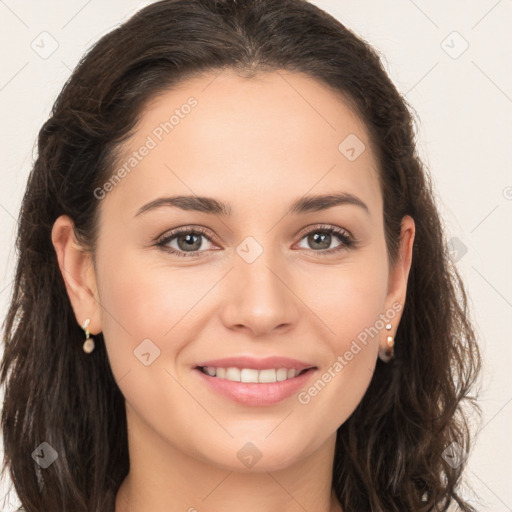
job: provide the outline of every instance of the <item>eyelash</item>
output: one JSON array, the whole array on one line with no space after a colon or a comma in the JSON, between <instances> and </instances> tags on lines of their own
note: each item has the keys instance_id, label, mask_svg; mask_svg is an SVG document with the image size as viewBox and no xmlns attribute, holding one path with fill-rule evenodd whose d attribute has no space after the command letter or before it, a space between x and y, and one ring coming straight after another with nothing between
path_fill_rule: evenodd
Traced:
<instances>
[{"instance_id":1,"label":"eyelash","mask_svg":"<svg viewBox=\"0 0 512 512\"><path fill-rule=\"evenodd\" d=\"M328 256L338 252L356 247L357 243L355 239L348 234L346 230L334 226L320 225L302 233L300 240L312 233L317 233L335 234L342 243L341 245L335 248L326 250L312 251L322 256ZM181 257L194 257L204 251L192 251L188 253L170 248L167 245L169 242L181 234L195 234L204 236L211 242L213 242L209 236L206 229L199 226L193 228L189 227L178 228L159 240L156 245L166 251Z\"/></svg>"}]
</instances>

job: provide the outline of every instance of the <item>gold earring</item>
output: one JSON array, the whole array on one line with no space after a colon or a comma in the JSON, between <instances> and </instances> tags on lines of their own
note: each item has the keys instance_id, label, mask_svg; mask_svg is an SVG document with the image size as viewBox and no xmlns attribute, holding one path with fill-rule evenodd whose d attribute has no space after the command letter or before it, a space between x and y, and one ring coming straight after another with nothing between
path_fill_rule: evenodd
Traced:
<instances>
[{"instance_id":1,"label":"gold earring","mask_svg":"<svg viewBox=\"0 0 512 512\"><path fill-rule=\"evenodd\" d=\"M388 362L392 359L394 358L394 340L393 336L389 335L388 334L386 341L387 347L383 350L379 352L379 358L383 361L387 363ZM388 331L392 329L392 325L388 323L385 327L386 327L387 332Z\"/></svg>"},{"instance_id":2,"label":"gold earring","mask_svg":"<svg viewBox=\"0 0 512 512\"><path fill-rule=\"evenodd\" d=\"M94 350L95 346L94 339L90 338L90 334L87 328L90 322L90 318L87 318L84 322L82 326L82 327L85 331L86 338L83 344L83 351L88 354L89 354Z\"/></svg>"}]
</instances>

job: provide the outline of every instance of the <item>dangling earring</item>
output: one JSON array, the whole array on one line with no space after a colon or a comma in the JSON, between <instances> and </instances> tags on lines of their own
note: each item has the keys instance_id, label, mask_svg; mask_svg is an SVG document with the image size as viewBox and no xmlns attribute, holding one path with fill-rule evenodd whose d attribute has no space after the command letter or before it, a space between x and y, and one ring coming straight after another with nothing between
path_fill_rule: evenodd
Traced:
<instances>
[{"instance_id":1,"label":"dangling earring","mask_svg":"<svg viewBox=\"0 0 512 512\"><path fill-rule=\"evenodd\" d=\"M394 340L393 336L389 335L388 334L386 341L387 346L384 350L380 351L379 352L379 358L383 361L387 363L388 362L392 359L394 358ZM392 329L392 325L388 323L385 327L386 327L387 332L388 331Z\"/></svg>"},{"instance_id":2,"label":"dangling earring","mask_svg":"<svg viewBox=\"0 0 512 512\"><path fill-rule=\"evenodd\" d=\"M90 338L90 334L87 328L89 326L90 320L88 317L84 322L82 326L82 327L85 331L86 338L84 343L83 344L83 351L88 354L89 354L94 350L95 346L95 344L93 338Z\"/></svg>"}]
</instances>

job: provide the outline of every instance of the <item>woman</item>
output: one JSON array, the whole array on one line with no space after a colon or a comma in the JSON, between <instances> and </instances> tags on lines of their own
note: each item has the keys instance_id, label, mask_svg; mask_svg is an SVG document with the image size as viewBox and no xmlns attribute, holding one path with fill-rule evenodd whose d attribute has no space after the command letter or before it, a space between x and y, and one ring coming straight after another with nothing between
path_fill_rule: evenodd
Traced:
<instances>
[{"instance_id":1,"label":"woman","mask_svg":"<svg viewBox=\"0 0 512 512\"><path fill-rule=\"evenodd\" d=\"M474 382L481 360L468 313L463 283L451 263L428 176L416 153L412 119L408 107L384 71L375 51L331 16L303 0L166 0L150 5L101 40L86 55L64 87L39 135L39 151L22 204L17 244L19 255L14 292L7 318L1 377L6 389L2 418L6 465L25 511L105 511L234 510L387 511L475 510L457 494L471 437L462 407Z\"/></svg>"}]
</instances>

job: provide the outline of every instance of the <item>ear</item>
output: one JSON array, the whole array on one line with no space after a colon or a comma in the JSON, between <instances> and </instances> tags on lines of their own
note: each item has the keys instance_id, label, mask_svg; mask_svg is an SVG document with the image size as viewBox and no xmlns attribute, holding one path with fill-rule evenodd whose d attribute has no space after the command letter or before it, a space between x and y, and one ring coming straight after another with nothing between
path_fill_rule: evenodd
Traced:
<instances>
[{"instance_id":1,"label":"ear","mask_svg":"<svg viewBox=\"0 0 512 512\"><path fill-rule=\"evenodd\" d=\"M100 304L97 292L95 272L91 253L83 248L77 241L72 220L68 216L62 215L54 222L51 235L52 241L57 257L59 266L77 322L81 326L87 318L91 318L88 329L91 334L96 334L101 331L100 310Z\"/></svg>"},{"instance_id":2,"label":"ear","mask_svg":"<svg viewBox=\"0 0 512 512\"><path fill-rule=\"evenodd\" d=\"M387 316L392 327L390 331L385 331L379 341L381 351L385 351L386 346L386 339L388 335L395 336L402 314L406 296L407 286L407 282L412 262L413 245L415 234L415 223L411 216L407 215L403 217L401 225L400 244L398 257L394 266L390 271L388 282L388 291L385 303L385 312L393 311L397 314L392 318L392 314Z\"/></svg>"}]
</instances>

